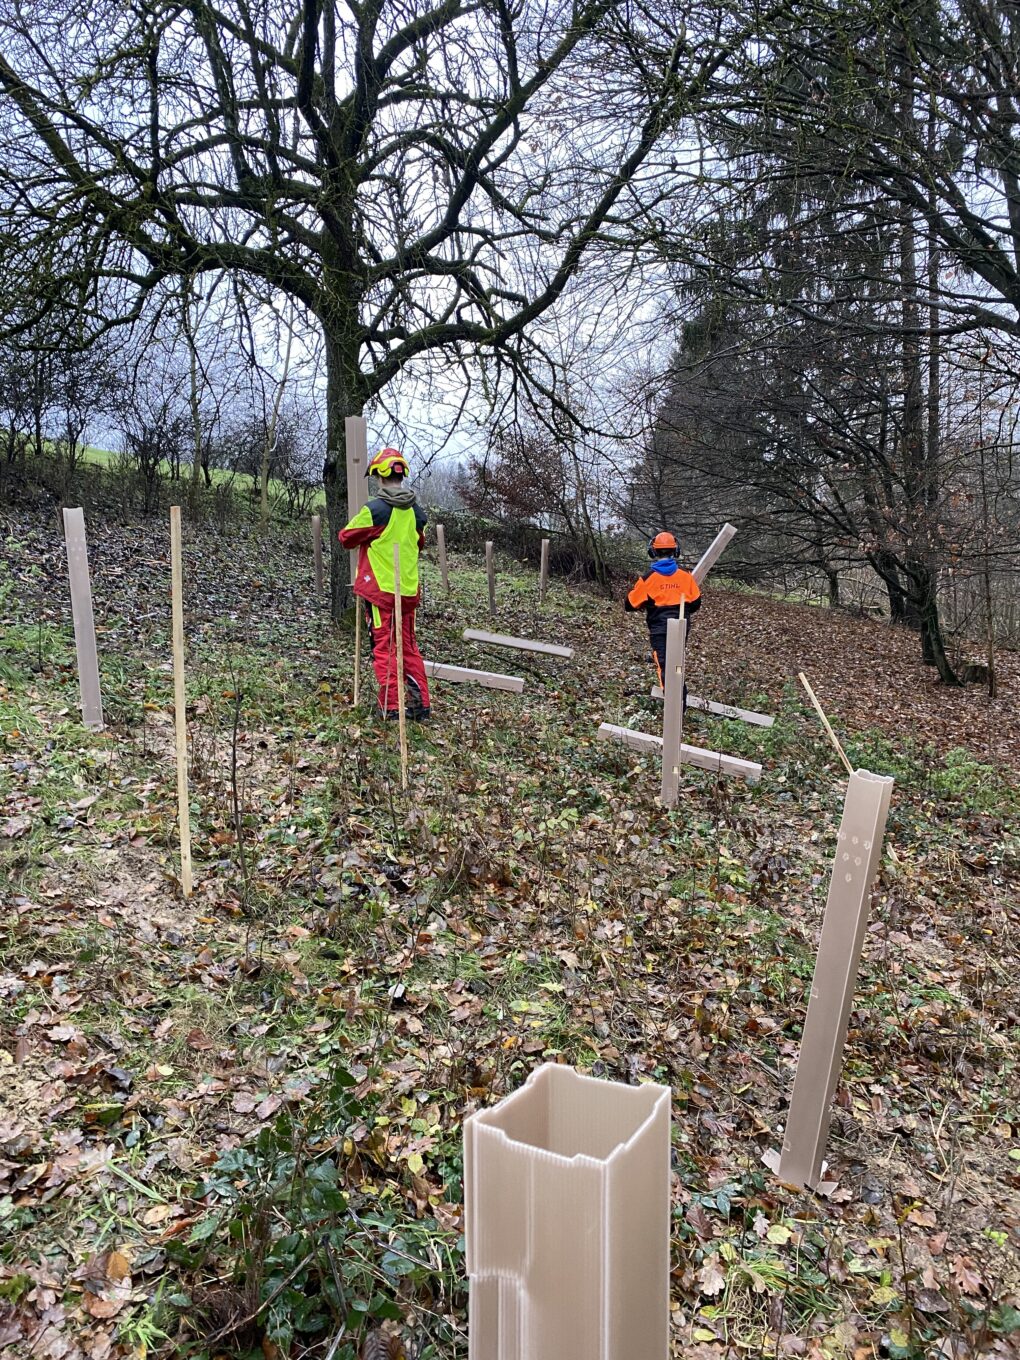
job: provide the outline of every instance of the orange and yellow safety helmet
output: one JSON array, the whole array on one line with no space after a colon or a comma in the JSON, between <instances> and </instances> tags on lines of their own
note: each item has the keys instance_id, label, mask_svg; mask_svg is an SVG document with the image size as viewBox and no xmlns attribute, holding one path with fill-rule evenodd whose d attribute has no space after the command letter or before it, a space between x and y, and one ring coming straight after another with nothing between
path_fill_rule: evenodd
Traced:
<instances>
[{"instance_id":1,"label":"orange and yellow safety helmet","mask_svg":"<svg viewBox=\"0 0 1020 1360\"><path fill-rule=\"evenodd\" d=\"M409 474L409 464L404 455L397 449L388 447L377 453L370 461L366 473L367 477L374 475L384 478L389 477L394 470L398 470L405 476Z\"/></svg>"}]
</instances>

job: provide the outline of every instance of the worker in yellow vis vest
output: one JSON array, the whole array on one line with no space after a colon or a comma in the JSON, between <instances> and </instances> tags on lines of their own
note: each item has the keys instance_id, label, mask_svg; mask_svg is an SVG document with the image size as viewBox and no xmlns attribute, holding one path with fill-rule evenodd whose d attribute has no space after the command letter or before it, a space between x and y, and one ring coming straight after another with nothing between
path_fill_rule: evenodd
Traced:
<instances>
[{"instance_id":1,"label":"worker in yellow vis vest","mask_svg":"<svg viewBox=\"0 0 1020 1360\"><path fill-rule=\"evenodd\" d=\"M354 592L362 601L372 641L373 663L378 685L378 702L383 717L396 719L398 711L393 545L398 542L401 578L402 627L407 717L418 722L430 717L430 700L424 664L415 636L415 611L420 599L419 554L424 545L425 512L416 502L414 491L403 483L410 469L402 452L386 447L370 461L366 474L380 478L380 489L338 534L342 548L359 550Z\"/></svg>"}]
</instances>

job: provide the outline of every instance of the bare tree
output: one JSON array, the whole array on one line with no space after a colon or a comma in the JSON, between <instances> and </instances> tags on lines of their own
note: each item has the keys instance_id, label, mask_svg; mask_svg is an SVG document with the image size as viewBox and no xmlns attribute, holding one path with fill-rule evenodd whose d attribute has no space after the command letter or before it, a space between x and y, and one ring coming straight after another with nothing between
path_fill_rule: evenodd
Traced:
<instances>
[{"instance_id":1,"label":"bare tree","mask_svg":"<svg viewBox=\"0 0 1020 1360\"><path fill-rule=\"evenodd\" d=\"M535 0L513 8L502 0L283 0L150 0L98 12L85 0L1 1L0 6L0 201L21 250L12 253L6 284L22 289L47 251L62 287L103 325L140 312L147 294L167 279L221 270L252 277L288 296L322 329L329 439L323 471L333 531L346 516L342 421L370 404L398 374L428 359L466 363L474 351L497 348L518 372L528 364L530 325L558 301L590 252L625 239L645 197L661 194L664 180L641 171L751 29L713 1L655 18L669 44L646 48L647 18L624 0ZM346 603L345 573L333 570L333 612ZM334 568L341 557L333 532Z\"/></svg>"}]
</instances>

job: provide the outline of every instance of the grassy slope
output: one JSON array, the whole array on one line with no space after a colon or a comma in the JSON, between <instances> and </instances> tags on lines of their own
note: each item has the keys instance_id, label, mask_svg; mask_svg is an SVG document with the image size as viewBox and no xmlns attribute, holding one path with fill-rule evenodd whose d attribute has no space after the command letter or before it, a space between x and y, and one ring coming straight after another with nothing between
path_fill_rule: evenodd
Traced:
<instances>
[{"instance_id":1,"label":"grassy slope","mask_svg":"<svg viewBox=\"0 0 1020 1360\"><path fill-rule=\"evenodd\" d=\"M165 528L89 528L109 730L89 735L75 721L76 680L59 545L49 524L13 520L0 565L0 719L7 767L0 818L0 870L14 887L3 939L0 1152L0 1346L79 1338L87 1354L296 1354L343 1329L335 1360L350 1360L366 1325L400 1326L426 1357L464 1354L459 1131L463 1114L514 1089L539 1060L566 1060L619 1080L661 1079L674 1087L674 1349L679 1354L927 1355L939 1338L954 1337L962 1353L1010 1353L1017 1256L1018 843L1015 708L933 691L887 629L714 590L695 631L690 682L703 694L780 712L769 733L692 715L688 739L762 759L766 774L756 790L686 775L678 810L659 811L653 761L594 741L601 718L656 729L639 624L602 602L557 587L545 614L535 612L533 579L501 576L499 629L573 644L573 665L474 648L458 640L464 624L484 625L480 565L454 559L452 598L439 599L433 570L419 629L426 655L527 675L524 696L439 686L434 724L411 732L412 794L398 792L396 734L350 708L352 638L334 634L311 596L305 545L187 532L192 817L198 892L183 904L174 885L174 789ZM807 657L855 762L897 774L897 789L829 1152L840 1188L831 1202L789 1192L762 1169L788 1094L843 789L839 768L790 681ZM243 858L238 852L230 766L235 717Z\"/></svg>"},{"instance_id":2,"label":"grassy slope","mask_svg":"<svg viewBox=\"0 0 1020 1360\"><path fill-rule=\"evenodd\" d=\"M246 473L235 473L223 468L211 468L210 475L214 486L233 485L239 496L250 496L253 484L258 485L258 479ZM85 450L81 461L109 470L116 468L118 461L118 454L107 450L89 446ZM277 479L270 477L269 488L270 507L283 499L283 488ZM311 504L310 510L311 514L325 509L325 494L320 488ZM182 478L190 479L191 469L188 465L182 472Z\"/></svg>"}]
</instances>

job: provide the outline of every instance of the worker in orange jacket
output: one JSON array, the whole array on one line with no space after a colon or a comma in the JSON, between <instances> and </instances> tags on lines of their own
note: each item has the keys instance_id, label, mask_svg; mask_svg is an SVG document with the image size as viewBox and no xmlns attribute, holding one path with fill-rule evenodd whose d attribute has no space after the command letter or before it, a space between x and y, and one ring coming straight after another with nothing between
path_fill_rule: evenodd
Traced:
<instances>
[{"instance_id":1,"label":"worker in orange jacket","mask_svg":"<svg viewBox=\"0 0 1020 1360\"><path fill-rule=\"evenodd\" d=\"M650 568L637 582L627 596L625 606L628 611L645 610L650 642L660 685L664 687L663 670L666 660L667 623L669 619L684 617L688 620L701 607L701 592L692 574L680 568L676 558L678 547L674 534L664 531L654 535L648 546L648 554L652 561ZM683 701L686 707L686 684Z\"/></svg>"}]
</instances>

